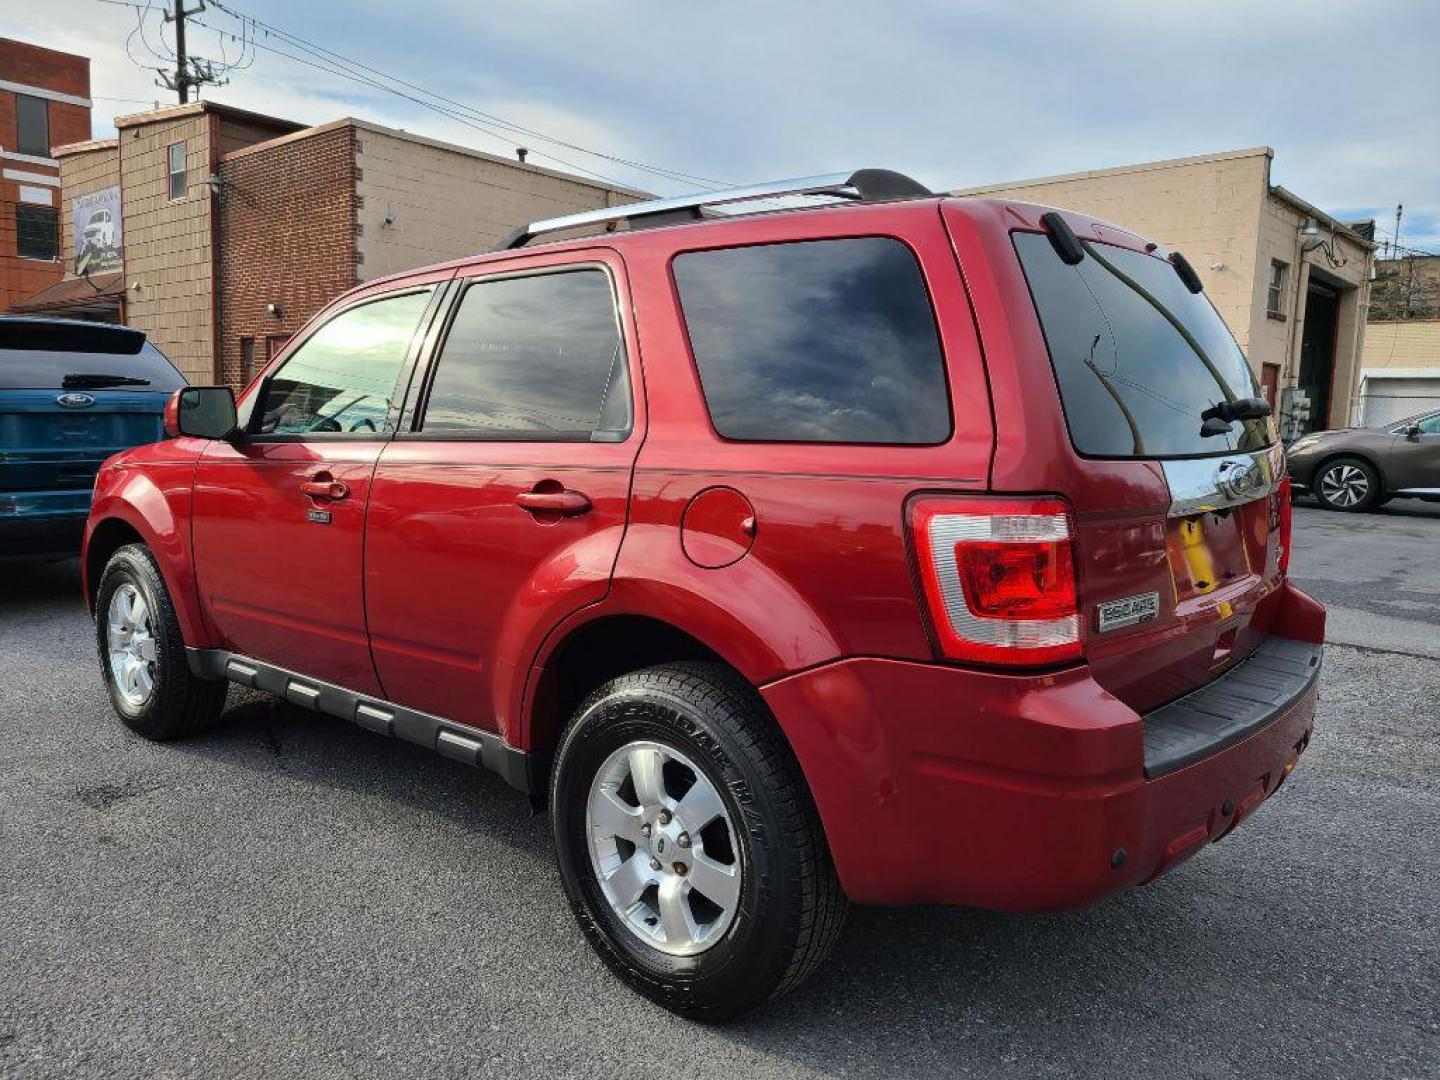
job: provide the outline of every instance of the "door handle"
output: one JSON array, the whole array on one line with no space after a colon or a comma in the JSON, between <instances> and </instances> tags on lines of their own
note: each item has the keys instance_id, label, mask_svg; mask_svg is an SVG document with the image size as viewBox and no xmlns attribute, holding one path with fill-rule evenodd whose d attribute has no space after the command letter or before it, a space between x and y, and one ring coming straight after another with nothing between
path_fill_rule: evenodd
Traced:
<instances>
[{"instance_id":1,"label":"door handle","mask_svg":"<svg viewBox=\"0 0 1440 1080\"><path fill-rule=\"evenodd\" d=\"M532 513L572 516L584 513L591 509L592 504L588 497L577 491L563 489L556 491L533 491L523 492L517 495L515 501L518 506Z\"/></svg>"},{"instance_id":2,"label":"door handle","mask_svg":"<svg viewBox=\"0 0 1440 1080\"><path fill-rule=\"evenodd\" d=\"M346 498L350 492L348 486L342 482L331 479L327 474L320 474L317 478L301 483L300 488L302 494L315 499L330 501L337 501Z\"/></svg>"}]
</instances>

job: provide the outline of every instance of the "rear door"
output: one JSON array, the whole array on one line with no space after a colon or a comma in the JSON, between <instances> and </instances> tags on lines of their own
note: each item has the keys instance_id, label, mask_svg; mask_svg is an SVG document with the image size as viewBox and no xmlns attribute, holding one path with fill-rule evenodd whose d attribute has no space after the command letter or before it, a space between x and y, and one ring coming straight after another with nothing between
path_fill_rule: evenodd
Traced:
<instances>
[{"instance_id":1,"label":"rear door","mask_svg":"<svg viewBox=\"0 0 1440 1080\"><path fill-rule=\"evenodd\" d=\"M1201 432L1206 415L1221 403L1262 395L1243 353L1204 294L1191 293L1170 261L1110 238L1084 238L1085 257L1076 265L1064 263L1044 233L1014 232L1012 238L1039 321L1070 444L1056 449L1051 482L1075 505L1079 587L1088 661L1099 683L1135 708L1146 710L1207 682L1252 651L1263 637L1263 602L1278 586L1278 488L1285 470L1271 419L1235 421L1210 434Z\"/></svg>"},{"instance_id":2,"label":"rear door","mask_svg":"<svg viewBox=\"0 0 1440 1080\"><path fill-rule=\"evenodd\" d=\"M525 257L486 266L456 280L453 299L411 422L381 454L370 500L365 566L365 600L373 656L386 695L399 704L488 730L503 730L506 694L520 684L544 634L567 614L604 596L625 527L632 469L644 428L636 347L622 263L612 250Z\"/></svg>"},{"instance_id":3,"label":"rear door","mask_svg":"<svg viewBox=\"0 0 1440 1080\"><path fill-rule=\"evenodd\" d=\"M86 514L98 464L115 452L161 438L164 406L172 392L186 383L182 376L140 332L125 328L57 321L0 319L0 518L11 522Z\"/></svg>"},{"instance_id":4,"label":"rear door","mask_svg":"<svg viewBox=\"0 0 1440 1080\"><path fill-rule=\"evenodd\" d=\"M438 282L364 296L324 318L265 378L244 405L248 412L245 438L210 443L197 466L193 506L194 557L202 609L219 639L231 650L366 694L380 694L367 643L362 588L365 512L376 461L394 431L422 326L437 298Z\"/></svg>"}]
</instances>

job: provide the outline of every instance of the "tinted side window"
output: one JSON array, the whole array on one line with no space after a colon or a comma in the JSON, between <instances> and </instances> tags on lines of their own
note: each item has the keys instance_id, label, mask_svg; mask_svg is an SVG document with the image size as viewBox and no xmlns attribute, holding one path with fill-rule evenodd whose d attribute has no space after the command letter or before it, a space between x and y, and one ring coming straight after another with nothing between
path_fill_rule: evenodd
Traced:
<instances>
[{"instance_id":1,"label":"tinted side window","mask_svg":"<svg viewBox=\"0 0 1440 1080\"><path fill-rule=\"evenodd\" d=\"M415 331L432 296L431 289L371 301L340 312L309 337L269 380L258 408L260 433L284 434L355 432L382 432L390 428L397 381Z\"/></svg>"},{"instance_id":2,"label":"tinted side window","mask_svg":"<svg viewBox=\"0 0 1440 1080\"><path fill-rule=\"evenodd\" d=\"M676 258L673 270L711 419L720 435L736 440L914 444L943 442L951 432L949 395L933 312L917 261L907 247L893 239L873 237L770 245L687 253Z\"/></svg>"},{"instance_id":3,"label":"tinted side window","mask_svg":"<svg viewBox=\"0 0 1440 1080\"><path fill-rule=\"evenodd\" d=\"M584 438L627 433L631 422L629 380L609 276L602 271L588 269L479 282L465 290L439 355L421 426L426 433L448 432L499 437Z\"/></svg>"}]
</instances>

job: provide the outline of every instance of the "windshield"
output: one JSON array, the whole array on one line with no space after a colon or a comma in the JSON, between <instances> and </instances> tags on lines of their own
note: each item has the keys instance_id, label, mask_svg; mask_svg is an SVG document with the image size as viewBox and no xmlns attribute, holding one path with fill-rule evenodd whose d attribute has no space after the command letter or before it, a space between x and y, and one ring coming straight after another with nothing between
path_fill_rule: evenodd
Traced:
<instances>
[{"instance_id":1,"label":"windshield","mask_svg":"<svg viewBox=\"0 0 1440 1080\"><path fill-rule=\"evenodd\" d=\"M1088 456L1114 458L1198 456L1264 448L1275 440L1271 419L1234 421L1217 434L1202 435L1203 413L1224 401L1261 396L1244 354L1206 296L1189 292L1172 264L1160 258L1108 244L1085 243L1086 257L1073 267L1062 261L1044 234L1015 233L1014 241L1039 317L1058 384L1071 439L1077 451Z\"/></svg>"},{"instance_id":2,"label":"windshield","mask_svg":"<svg viewBox=\"0 0 1440 1080\"><path fill-rule=\"evenodd\" d=\"M109 389L168 393L188 384L182 375L139 331L100 324L88 325L0 320L0 389L64 389L68 390Z\"/></svg>"}]
</instances>

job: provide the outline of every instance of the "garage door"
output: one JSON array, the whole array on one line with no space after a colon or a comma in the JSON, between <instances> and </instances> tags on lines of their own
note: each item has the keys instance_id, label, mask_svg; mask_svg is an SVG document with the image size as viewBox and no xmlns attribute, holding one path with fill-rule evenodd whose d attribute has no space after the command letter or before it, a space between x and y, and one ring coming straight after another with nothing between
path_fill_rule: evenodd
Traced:
<instances>
[{"instance_id":1,"label":"garage door","mask_svg":"<svg viewBox=\"0 0 1440 1080\"><path fill-rule=\"evenodd\" d=\"M1440 408L1440 372L1436 376L1411 378L1367 378L1361 394L1362 423L1367 426L1379 426L1429 409Z\"/></svg>"}]
</instances>

